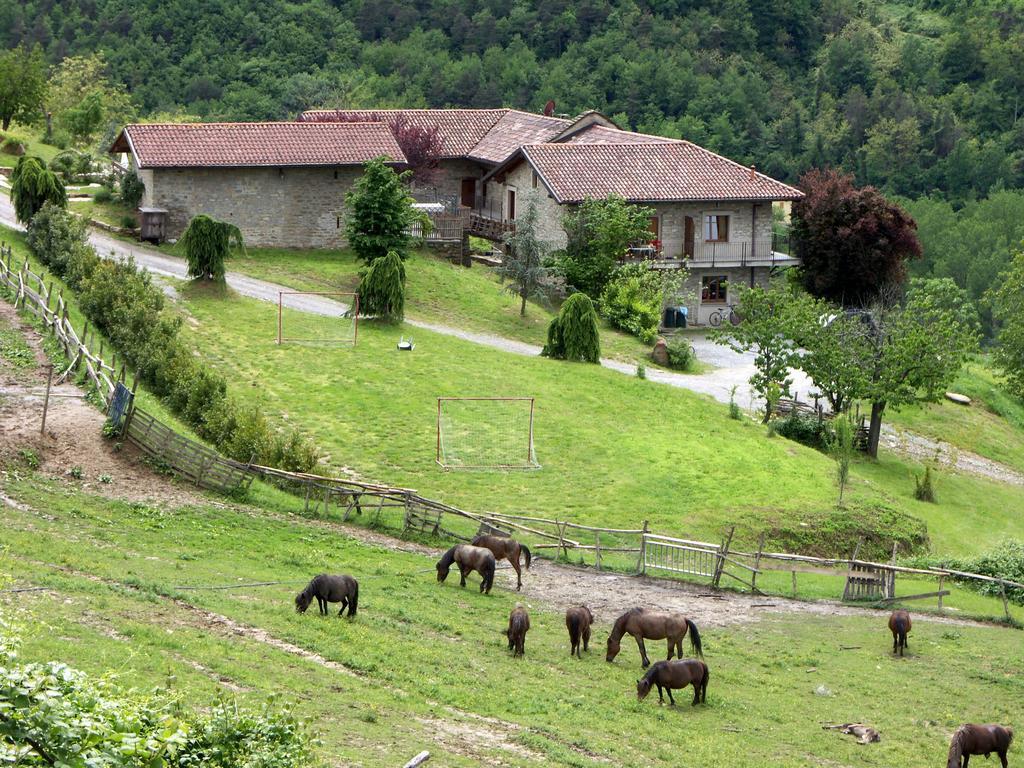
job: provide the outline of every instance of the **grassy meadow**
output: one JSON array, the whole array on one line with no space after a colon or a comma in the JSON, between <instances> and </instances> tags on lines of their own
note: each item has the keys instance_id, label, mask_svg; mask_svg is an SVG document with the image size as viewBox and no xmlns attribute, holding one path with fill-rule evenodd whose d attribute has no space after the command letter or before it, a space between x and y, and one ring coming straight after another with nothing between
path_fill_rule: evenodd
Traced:
<instances>
[{"instance_id":1,"label":"grassy meadow","mask_svg":"<svg viewBox=\"0 0 1024 768\"><path fill-rule=\"evenodd\" d=\"M916 622L906 658L893 658L884 615L830 616L767 614L754 623L702 628L711 674L707 705L690 708L688 692L680 692L674 709L650 699L637 703L633 686L640 672L636 649L627 644L613 665L602 654L610 616L599 616L591 650L581 661L569 658L562 615L540 599L498 588L489 596L434 580L433 557L362 544L313 521L267 517L263 512L220 504L198 504L174 510L95 498L63 485L13 470L4 491L18 503L3 507L5 531L0 570L20 585L46 586L45 592L0 595L0 608L27 627L21 655L25 660L58 658L97 674L112 674L124 687L160 687L183 693L194 707L224 696L257 704L273 693L316 727L325 761L336 766L395 766L425 748L439 765L667 766L728 764L737 766L888 765L923 766L941 764L954 726L966 721L1014 723L1024 697L1024 662L1017 630ZM359 613L354 620L295 614L291 598L309 576L322 570L349 572L361 579ZM510 658L501 632L517 599L528 603L532 624L523 661ZM821 723L869 722L882 732L882 742L868 747L821 727ZM184 587L229 585L252 581L286 581L283 585L232 590L189 590Z\"/></svg>"}]
</instances>

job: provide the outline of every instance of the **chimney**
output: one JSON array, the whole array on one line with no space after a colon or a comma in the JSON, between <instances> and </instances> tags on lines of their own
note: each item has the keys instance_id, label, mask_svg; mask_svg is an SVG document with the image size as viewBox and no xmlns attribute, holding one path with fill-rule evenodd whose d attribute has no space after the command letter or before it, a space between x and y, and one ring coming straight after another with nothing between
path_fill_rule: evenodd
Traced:
<instances>
[{"instance_id":1,"label":"chimney","mask_svg":"<svg viewBox=\"0 0 1024 768\"><path fill-rule=\"evenodd\" d=\"M756 180L757 171L756 170L756 165L751 165L749 171L749 179L752 181Z\"/></svg>"}]
</instances>

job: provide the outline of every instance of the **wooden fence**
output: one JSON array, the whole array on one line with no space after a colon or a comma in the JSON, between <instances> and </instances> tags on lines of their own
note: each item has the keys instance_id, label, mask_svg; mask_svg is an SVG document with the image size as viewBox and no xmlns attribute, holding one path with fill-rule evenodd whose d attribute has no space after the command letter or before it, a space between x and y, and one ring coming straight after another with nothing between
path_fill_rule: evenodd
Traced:
<instances>
[{"instance_id":1,"label":"wooden fence","mask_svg":"<svg viewBox=\"0 0 1024 768\"><path fill-rule=\"evenodd\" d=\"M104 404L104 411L109 411L119 384L125 390L126 366L122 359L119 370L115 349L109 348L109 362L104 359L104 340L99 336L98 347L86 321L80 334L69 319L68 305L61 290L54 295L52 283L29 269L27 260L19 266L14 266L12 248L0 242L0 286L5 286L13 293L15 306L34 315L59 343L70 364L55 380L59 383L74 372L84 370ZM244 465L224 458L204 445L180 435L151 415L133 406L135 384L132 385L121 435L148 455L162 462L175 473L200 486L223 492L251 486L253 476ZM90 351L90 345L99 352Z\"/></svg>"},{"instance_id":2,"label":"wooden fence","mask_svg":"<svg viewBox=\"0 0 1024 768\"><path fill-rule=\"evenodd\" d=\"M708 579L716 588L725 576L753 592L761 593L756 580L765 573L782 572L792 577L792 597L797 597L797 574L844 577L843 599L869 600L884 603L936 597L940 611L949 590L944 588L953 580L982 582L998 586L1006 619L1010 619L1008 588L1024 590L1024 583L941 568L918 569L858 559L859 548L848 558L825 558L763 551L763 537L756 553L732 549L732 531L718 544L652 533L645 520L641 528L604 528L540 517L499 513L472 513L422 496L412 489L288 471L227 460L203 445L179 435L145 411L132 406L126 419L124 434L129 441L194 484L222 491L248 487L255 476L303 496L307 514L327 514L333 504L347 522L354 515L373 515L377 522L387 513L399 513L401 530L465 541L480 532L500 532L528 540L533 549L600 569L609 566L638 573L659 572L694 579ZM119 372L114 351L110 349L110 363L104 361L102 338L97 355L90 351L88 323L79 334L68 319L68 306L60 291L54 297L51 283L29 270L27 262L15 268L11 249L0 242L0 284L13 291L16 306L35 315L52 332L72 362L61 378L82 367L106 404L110 404L118 383L126 379L123 360ZM896 596L896 576L937 579L938 590L921 594Z\"/></svg>"}]
</instances>

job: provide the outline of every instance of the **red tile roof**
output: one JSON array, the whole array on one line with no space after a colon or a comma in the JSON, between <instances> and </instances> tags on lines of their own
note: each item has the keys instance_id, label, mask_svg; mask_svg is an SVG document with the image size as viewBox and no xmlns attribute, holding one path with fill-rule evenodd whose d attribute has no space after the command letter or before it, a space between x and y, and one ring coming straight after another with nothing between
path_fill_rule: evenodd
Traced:
<instances>
[{"instance_id":1,"label":"red tile roof","mask_svg":"<svg viewBox=\"0 0 1024 768\"><path fill-rule=\"evenodd\" d=\"M554 143L530 145L522 148L523 157L531 164L559 203L576 203L588 198L600 199L615 194L636 202L707 200L791 200L803 197L803 192L686 141L661 141L642 144L604 144ZM517 160L511 159L505 167L513 165Z\"/></svg>"},{"instance_id":2,"label":"red tile roof","mask_svg":"<svg viewBox=\"0 0 1024 768\"><path fill-rule=\"evenodd\" d=\"M313 122L345 121L354 120L384 123L390 123L399 116L403 116L416 126L437 129L442 142L442 155L446 158L465 158L509 110L505 109L394 109L389 110L310 110L303 113L299 120Z\"/></svg>"},{"instance_id":3,"label":"red tile roof","mask_svg":"<svg viewBox=\"0 0 1024 768\"><path fill-rule=\"evenodd\" d=\"M551 140L572 123L567 120L515 110L507 110L468 154L470 158L482 160L489 163L501 163L522 146L529 144L543 143Z\"/></svg>"},{"instance_id":4,"label":"red tile roof","mask_svg":"<svg viewBox=\"0 0 1024 768\"><path fill-rule=\"evenodd\" d=\"M621 130L600 125L593 125L580 132L572 135L564 140L564 143L579 144L637 144L664 143L676 141L670 138Z\"/></svg>"},{"instance_id":5,"label":"red tile roof","mask_svg":"<svg viewBox=\"0 0 1024 768\"><path fill-rule=\"evenodd\" d=\"M331 166L360 164L384 155L394 162L405 162L405 157L387 126L380 123L337 123L270 122L254 123L135 124L126 126L113 145L112 151L133 151L140 168L177 167Z\"/></svg>"}]
</instances>

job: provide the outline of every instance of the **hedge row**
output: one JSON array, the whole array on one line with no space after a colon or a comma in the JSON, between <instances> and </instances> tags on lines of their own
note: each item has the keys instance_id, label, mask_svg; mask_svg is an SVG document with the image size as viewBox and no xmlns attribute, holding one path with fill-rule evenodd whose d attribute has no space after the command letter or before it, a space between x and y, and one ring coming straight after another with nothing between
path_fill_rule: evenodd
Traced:
<instances>
[{"instance_id":1,"label":"hedge row","mask_svg":"<svg viewBox=\"0 0 1024 768\"><path fill-rule=\"evenodd\" d=\"M140 374L141 380L200 436L237 461L255 461L293 471L311 471L320 459L319 449L296 431L274 432L258 408L241 404L227 393L227 381L196 358L179 337L181 319L165 311L165 295L152 284L150 274L130 261L122 262L100 259L87 242L86 223L59 207L47 204L30 220L27 237L29 247L37 258L76 292L82 312Z\"/></svg>"}]
</instances>

